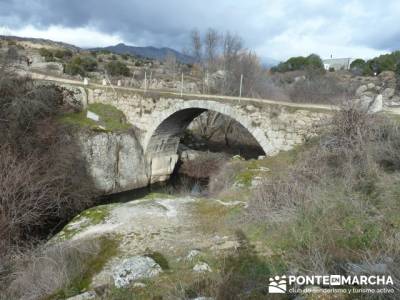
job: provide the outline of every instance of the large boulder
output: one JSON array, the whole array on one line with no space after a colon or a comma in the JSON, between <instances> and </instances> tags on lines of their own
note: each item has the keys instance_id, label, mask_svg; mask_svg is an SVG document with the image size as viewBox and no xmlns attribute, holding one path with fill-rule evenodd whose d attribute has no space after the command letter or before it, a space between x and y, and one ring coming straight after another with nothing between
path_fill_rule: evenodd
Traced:
<instances>
[{"instance_id":1,"label":"large boulder","mask_svg":"<svg viewBox=\"0 0 400 300\"><path fill-rule=\"evenodd\" d=\"M395 95L395 89L393 88L387 88L382 91L382 96L383 94L384 99L389 99Z\"/></svg>"},{"instance_id":2,"label":"large boulder","mask_svg":"<svg viewBox=\"0 0 400 300\"><path fill-rule=\"evenodd\" d=\"M89 174L90 174L97 189L105 194L120 192L147 186L149 182L148 167L141 145L133 133L129 132L122 133L104 132L82 132L78 134L82 153L87 163Z\"/></svg>"},{"instance_id":3,"label":"large boulder","mask_svg":"<svg viewBox=\"0 0 400 300\"><path fill-rule=\"evenodd\" d=\"M383 110L383 97L380 93L379 95L377 95L373 102L370 103L368 110L369 113L375 113L379 112Z\"/></svg>"},{"instance_id":4,"label":"large boulder","mask_svg":"<svg viewBox=\"0 0 400 300\"><path fill-rule=\"evenodd\" d=\"M356 93L357 96L361 96L362 94L368 90L368 89L367 85L361 85L361 86L357 88Z\"/></svg>"},{"instance_id":5,"label":"large boulder","mask_svg":"<svg viewBox=\"0 0 400 300\"><path fill-rule=\"evenodd\" d=\"M128 258L124 260L119 264L114 267L113 277L115 286L119 288L128 286L129 284L138 280L150 278L156 276L162 272L161 268L152 258L144 256L133 256L135 257Z\"/></svg>"}]
</instances>

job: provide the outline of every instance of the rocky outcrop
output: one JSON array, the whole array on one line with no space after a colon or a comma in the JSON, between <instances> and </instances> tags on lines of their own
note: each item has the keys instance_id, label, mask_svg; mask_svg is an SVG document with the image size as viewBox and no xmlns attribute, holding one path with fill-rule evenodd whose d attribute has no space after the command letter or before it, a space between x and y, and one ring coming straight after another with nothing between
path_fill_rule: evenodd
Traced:
<instances>
[{"instance_id":1,"label":"rocky outcrop","mask_svg":"<svg viewBox=\"0 0 400 300\"><path fill-rule=\"evenodd\" d=\"M234 230L226 230L230 227L223 226L219 221L228 216L233 209L241 209L239 205L227 206L213 199L197 198L189 196L175 196L160 194L150 194L144 198L128 202L103 205L89 209L77 216L59 233L52 239L52 243L65 243L72 240L77 247L89 240L101 240L105 238L114 240L117 251L106 259L104 266L95 272L89 283L88 290L95 290L99 287L138 287L145 288L144 283L157 281L160 277L167 278L185 277L189 274L198 275L217 271L216 263L219 259L236 250L239 242Z\"/></svg>"},{"instance_id":2,"label":"rocky outcrop","mask_svg":"<svg viewBox=\"0 0 400 300\"><path fill-rule=\"evenodd\" d=\"M360 80L361 83L356 90L355 97L355 101L360 104L360 107L364 109L368 109L369 112L374 113L382 110L386 107L393 107L400 106L400 95L396 91L396 77L394 73L390 71L386 71L381 73L375 77L357 77L352 80Z\"/></svg>"},{"instance_id":3,"label":"rocky outcrop","mask_svg":"<svg viewBox=\"0 0 400 300\"><path fill-rule=\"evenodd\" d=\"M136 138L133 132L122 133L104 132L81 132L78 136L83 155L86 160L89 172L95 184L96 188L105 193L114 193L147 186L149 182L148 167L144 157L142 148L139 142Z\"/></svg>"}]
</instances>

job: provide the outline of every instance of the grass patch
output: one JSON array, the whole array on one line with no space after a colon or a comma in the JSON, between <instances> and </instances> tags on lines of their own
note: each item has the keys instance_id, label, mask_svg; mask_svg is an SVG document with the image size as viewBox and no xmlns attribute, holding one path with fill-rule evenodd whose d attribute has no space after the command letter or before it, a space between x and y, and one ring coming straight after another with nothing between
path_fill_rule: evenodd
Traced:
<instances>
[{"instance_id":1,"label":"grass patch","mask_svg":"<svg viewBox=\"0 0 400 300\"><path fill-rule=\"evenodd\" d=\"M126 118L123 112L111 105L99 103L93 103L89 104L87 110L95 113L99 115L100 121L95 121L86 117L87 112L86 110L81 112L75 113L66 113L59 117L59 121L63 124L80 127L87 128L97 131L116 132L125 131L131 128L131 124L127 123ZM100 128L101 125L105 129Z\"/></svg>"},{"instance_id":2,"label":"grass patch","mask_svg":"<svg viewBox=\"0 0 400 300\"><path fill-rule=\"evenodd\" d=\"M212 200L205 199L195 202L192 206L193 208L194 222L196 222L198 227L201 231L209 233L214 232L216 227L220 233L224 231L230 231L230 229L225 223L230 212L234 210L236 207L225 206L217 202Z\"/></svg>"},{"instance_id":3,"label":"grass patch","mask_svg":"<svg viewBox=\"0 0 400 300\"><path fill-rule=\"evenodd\" d=\"M119 253L118 247L120 241L118 237L111 238L107 237L101 237L99 243L100 241L100 250L98 254L94 256L83 262L85 271L81 274L77 274L75 278L73 278L70 284L65 288L58 291L54 294L46 299L48 300L63 299L68 298L86 291L89 289L93 277L100 272L108 261Z\"/></svg>"},{"instance_id":4,"label":"grass patch","mask_svg":"<svg viewBox=\"0 0 400 300\"><path fill-rule=\"evenodd\" d=\"M151 252L145 255L146 256L152 258L156 263L160 265L160 267L164 270L169 270L170 268L169 263L167 259L162 253L155 251L156 252Z\"/></svg>"}]
</instances>

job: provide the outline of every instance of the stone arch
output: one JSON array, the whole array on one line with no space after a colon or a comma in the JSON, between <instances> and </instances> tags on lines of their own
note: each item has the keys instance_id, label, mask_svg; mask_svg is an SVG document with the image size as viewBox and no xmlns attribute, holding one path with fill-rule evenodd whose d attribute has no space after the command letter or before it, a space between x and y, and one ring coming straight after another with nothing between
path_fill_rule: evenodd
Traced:
<instances>
[{"instance_id":1,"label":"stone arch","mask_svg":"<svg viewBox=\"0 0 400 300\"><path fill-rule=\"evenodd\" d=\"M152 176L158 178L151 181L159 181L163 180L162 175L167 177L172 173L178 158L177 153L178 147L182 133L195 117L208 110L217 112L227 116L238 122L253 136L267 156L277 151L276 150L261 129L253 125L250 118L231 105L214 101L202 100L191 100L182 102L172 105L169 109L153 113L152 120L153 123L147 131L143 141L143 146L146 156L151 164Z\"/></svg>"}]
</instances>

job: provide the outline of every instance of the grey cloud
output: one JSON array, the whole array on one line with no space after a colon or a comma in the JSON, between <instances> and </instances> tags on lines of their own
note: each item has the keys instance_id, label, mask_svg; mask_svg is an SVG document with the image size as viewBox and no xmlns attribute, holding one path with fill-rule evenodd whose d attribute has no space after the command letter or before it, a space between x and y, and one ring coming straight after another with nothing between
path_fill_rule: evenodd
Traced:
<instances>
[{"instance_id":1,"label":"grey cloud","mask_svg":"<svg viewBox=\"0 0 400 300\"><path fill-rule=\"evenodd\" d=\"M184 47L187 42L188 32L193 28L204 30L211 26L224 31L228 30L239 33L244 39L249 47L256 48L266 41L316 19L322 20L325 26L312 28L300 34L337 36L337 30L349 30L350 40L346 42L381 50L395 48L400 46L399 38L400 32L396 25L400 10L397 0L385 1L384 7L379 0L366 1L348 0L327 1L315 0L272 1L260 0L244 1L222 0L172 0L168 1L158 0L139 1L135 0L104 1L100 0L71 0L67 1L55 0L16 0L8 1L0 0L0 25L14 27L22 27L30 24L39 28L45 28L51 25L57 25L72 28L91 26L102 32L113 34L117 33L127 42L144 45ZM357 10L369 12L365 15L356 15ZM339 39L336 43L345 43Z\"/></svg>"}]
</instances>

